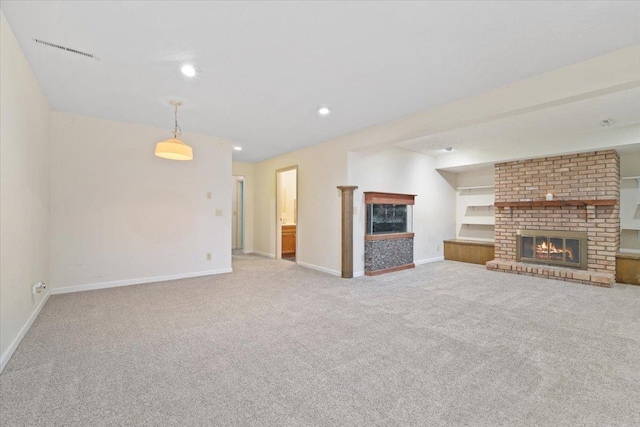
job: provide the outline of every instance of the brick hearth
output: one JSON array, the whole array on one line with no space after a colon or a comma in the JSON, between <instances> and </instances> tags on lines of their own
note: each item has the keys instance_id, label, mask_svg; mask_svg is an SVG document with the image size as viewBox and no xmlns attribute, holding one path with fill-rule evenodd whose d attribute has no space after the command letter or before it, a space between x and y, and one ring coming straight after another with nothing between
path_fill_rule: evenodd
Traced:
<instances>
[{"instance_id":1,"label":"brick hearth","mask_svg":"<svg viewBox=\"0 0 640 427\"><path fill-rule=\"evenodd\" d=\"M556 200L618 200L614 206L578 206L516 207L495 209L495 260L486 263L489 269L521 274L525 274L603 286L611 286L615 281L616 256L620 241L619 226L620 169L618 152L612 150L602 151L501 163L495 165L495 201L497 207L501 203L513 202L544 201L547 193L551 192ZM587 233L587 270L579 270L521 263L516 262L516 233L517 229L578 231Z\"/></svg>"}]
</instances>

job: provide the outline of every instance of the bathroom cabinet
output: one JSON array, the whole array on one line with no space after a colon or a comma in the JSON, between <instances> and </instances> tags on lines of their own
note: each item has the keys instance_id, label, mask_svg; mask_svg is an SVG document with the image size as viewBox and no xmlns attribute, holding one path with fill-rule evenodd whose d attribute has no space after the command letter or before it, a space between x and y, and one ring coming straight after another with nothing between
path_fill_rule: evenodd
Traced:
<instances>
[{"instance_id":1,"label":"bathroom cabinet","mask_svg":"<svg viewBox=\"0 0 640 427\"><path fill-rule=\"evenodd\" d=\"M282 225L282 250L281 257L286 258L295 257L296 251L296 224L292 225Z\"/></svg>"}]
</instances>

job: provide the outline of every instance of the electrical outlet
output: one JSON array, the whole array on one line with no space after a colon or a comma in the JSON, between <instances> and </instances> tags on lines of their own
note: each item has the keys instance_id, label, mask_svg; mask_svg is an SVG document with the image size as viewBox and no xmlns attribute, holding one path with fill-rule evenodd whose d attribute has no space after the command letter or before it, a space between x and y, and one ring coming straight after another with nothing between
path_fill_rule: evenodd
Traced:
<instances>
[{"instance_id":1,"label":"electrical outlet","mask_svg":"<svg viewBox=\"0 0 640 427\"><path fill-rule=\"evenodd\" d=\"M211 261L212 257L211 253L206 253L206 259L207 261Z\"/></svg>"},{"instance_id":2,"label":"electrical outlet","mask_svg":"<svg viewBox=\"0 0 640 427\"><path fill-rule=\"evenodd\" d=\"M40 293L44 290L46 290L46 283L43 281L32 285L32 294L35 295L38 293Z\"/></svg>"},{"instance_id":3,"label":"electrical outlet","mask_svg":"<svg viewBox=\"0 0 640 427\"><path fill-rule=\"evenodd\" d=\"M206 198L210 200L211 198L212 200L212 194L211 192L207 192L206 194Z\"/></svg>"},{"instance_id":4,"label":"electrical outlet","mask_svg":"<svg viewBox=\"0 0 640 427\"><path fill-rule=\"evenodd\" d=\"M215 212L215 216L220 216L218 217L222 216L222 210L220 209L216 209Z\"/></svg>"}]
</instances>

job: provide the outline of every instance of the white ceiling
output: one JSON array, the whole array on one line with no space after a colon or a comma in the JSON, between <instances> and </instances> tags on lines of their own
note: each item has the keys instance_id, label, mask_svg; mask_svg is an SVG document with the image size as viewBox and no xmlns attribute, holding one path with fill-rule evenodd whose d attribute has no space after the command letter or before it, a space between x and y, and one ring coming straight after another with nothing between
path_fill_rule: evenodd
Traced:
<instances>
[{"instance_id":1,"label":"white ceiling","mask_svg":"<svg viewBox=\"0 0 640 427\"><path fill-rule=\"evenodd\" d=\"M461 151L482 149L497 152L509 150L517 151L518 146L527 146L545 144L567 144L571 140L584 140L590 136L595 135L608 140L617 136L611 131L640 124L640 88L635 88L588 99L556 106L475 125L433 134L396 144L397 146L426 154L435 157L453 155ZM607 128L601 124L604 119L613 119L613 125ZM635 142L640 143L640 133L635 132ZM445 151L446 146L454 148L451 152ZM621 140L620 144L628 142Z\"/></svg>"},{"instance_id":2,"label":"white ceiling","mask_svg":"<svg viewBox=\"0 0 640 427\"><path fill-rule=\"evenodd\" d=\"M640 2L186 2L158 2L2 1L1 6L53 110L162 127L172 128L171 98L184 101L179 120L183 131L230 138L245 151L234 153L234 160L254 162L460 99L640 42ZM34 37L96 55L99 61L34 43ZM179 70L182 63L192 63L200 72L194 80L182 76ZM316 111L323 104L334 110L329 117L319 117Z\"/></svg>"}]
</instances>

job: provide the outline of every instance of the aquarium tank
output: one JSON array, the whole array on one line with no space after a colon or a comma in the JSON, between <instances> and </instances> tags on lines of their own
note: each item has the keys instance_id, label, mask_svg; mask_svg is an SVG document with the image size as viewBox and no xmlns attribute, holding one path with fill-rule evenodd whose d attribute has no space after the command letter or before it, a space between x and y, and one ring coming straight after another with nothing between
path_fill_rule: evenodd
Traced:
<instances>
[{"instance_id":1,"label":"aquarium tank","mask_svg":"<svg viewBox=\"0 0 640 427\"><path fill-rule=\"evenodd\" d=\"M400 204L366 204L366 234L370 235L381 234L401 233L412 232L411 228L412 220L412 205Z\"/></svg>"}]
</instances>

